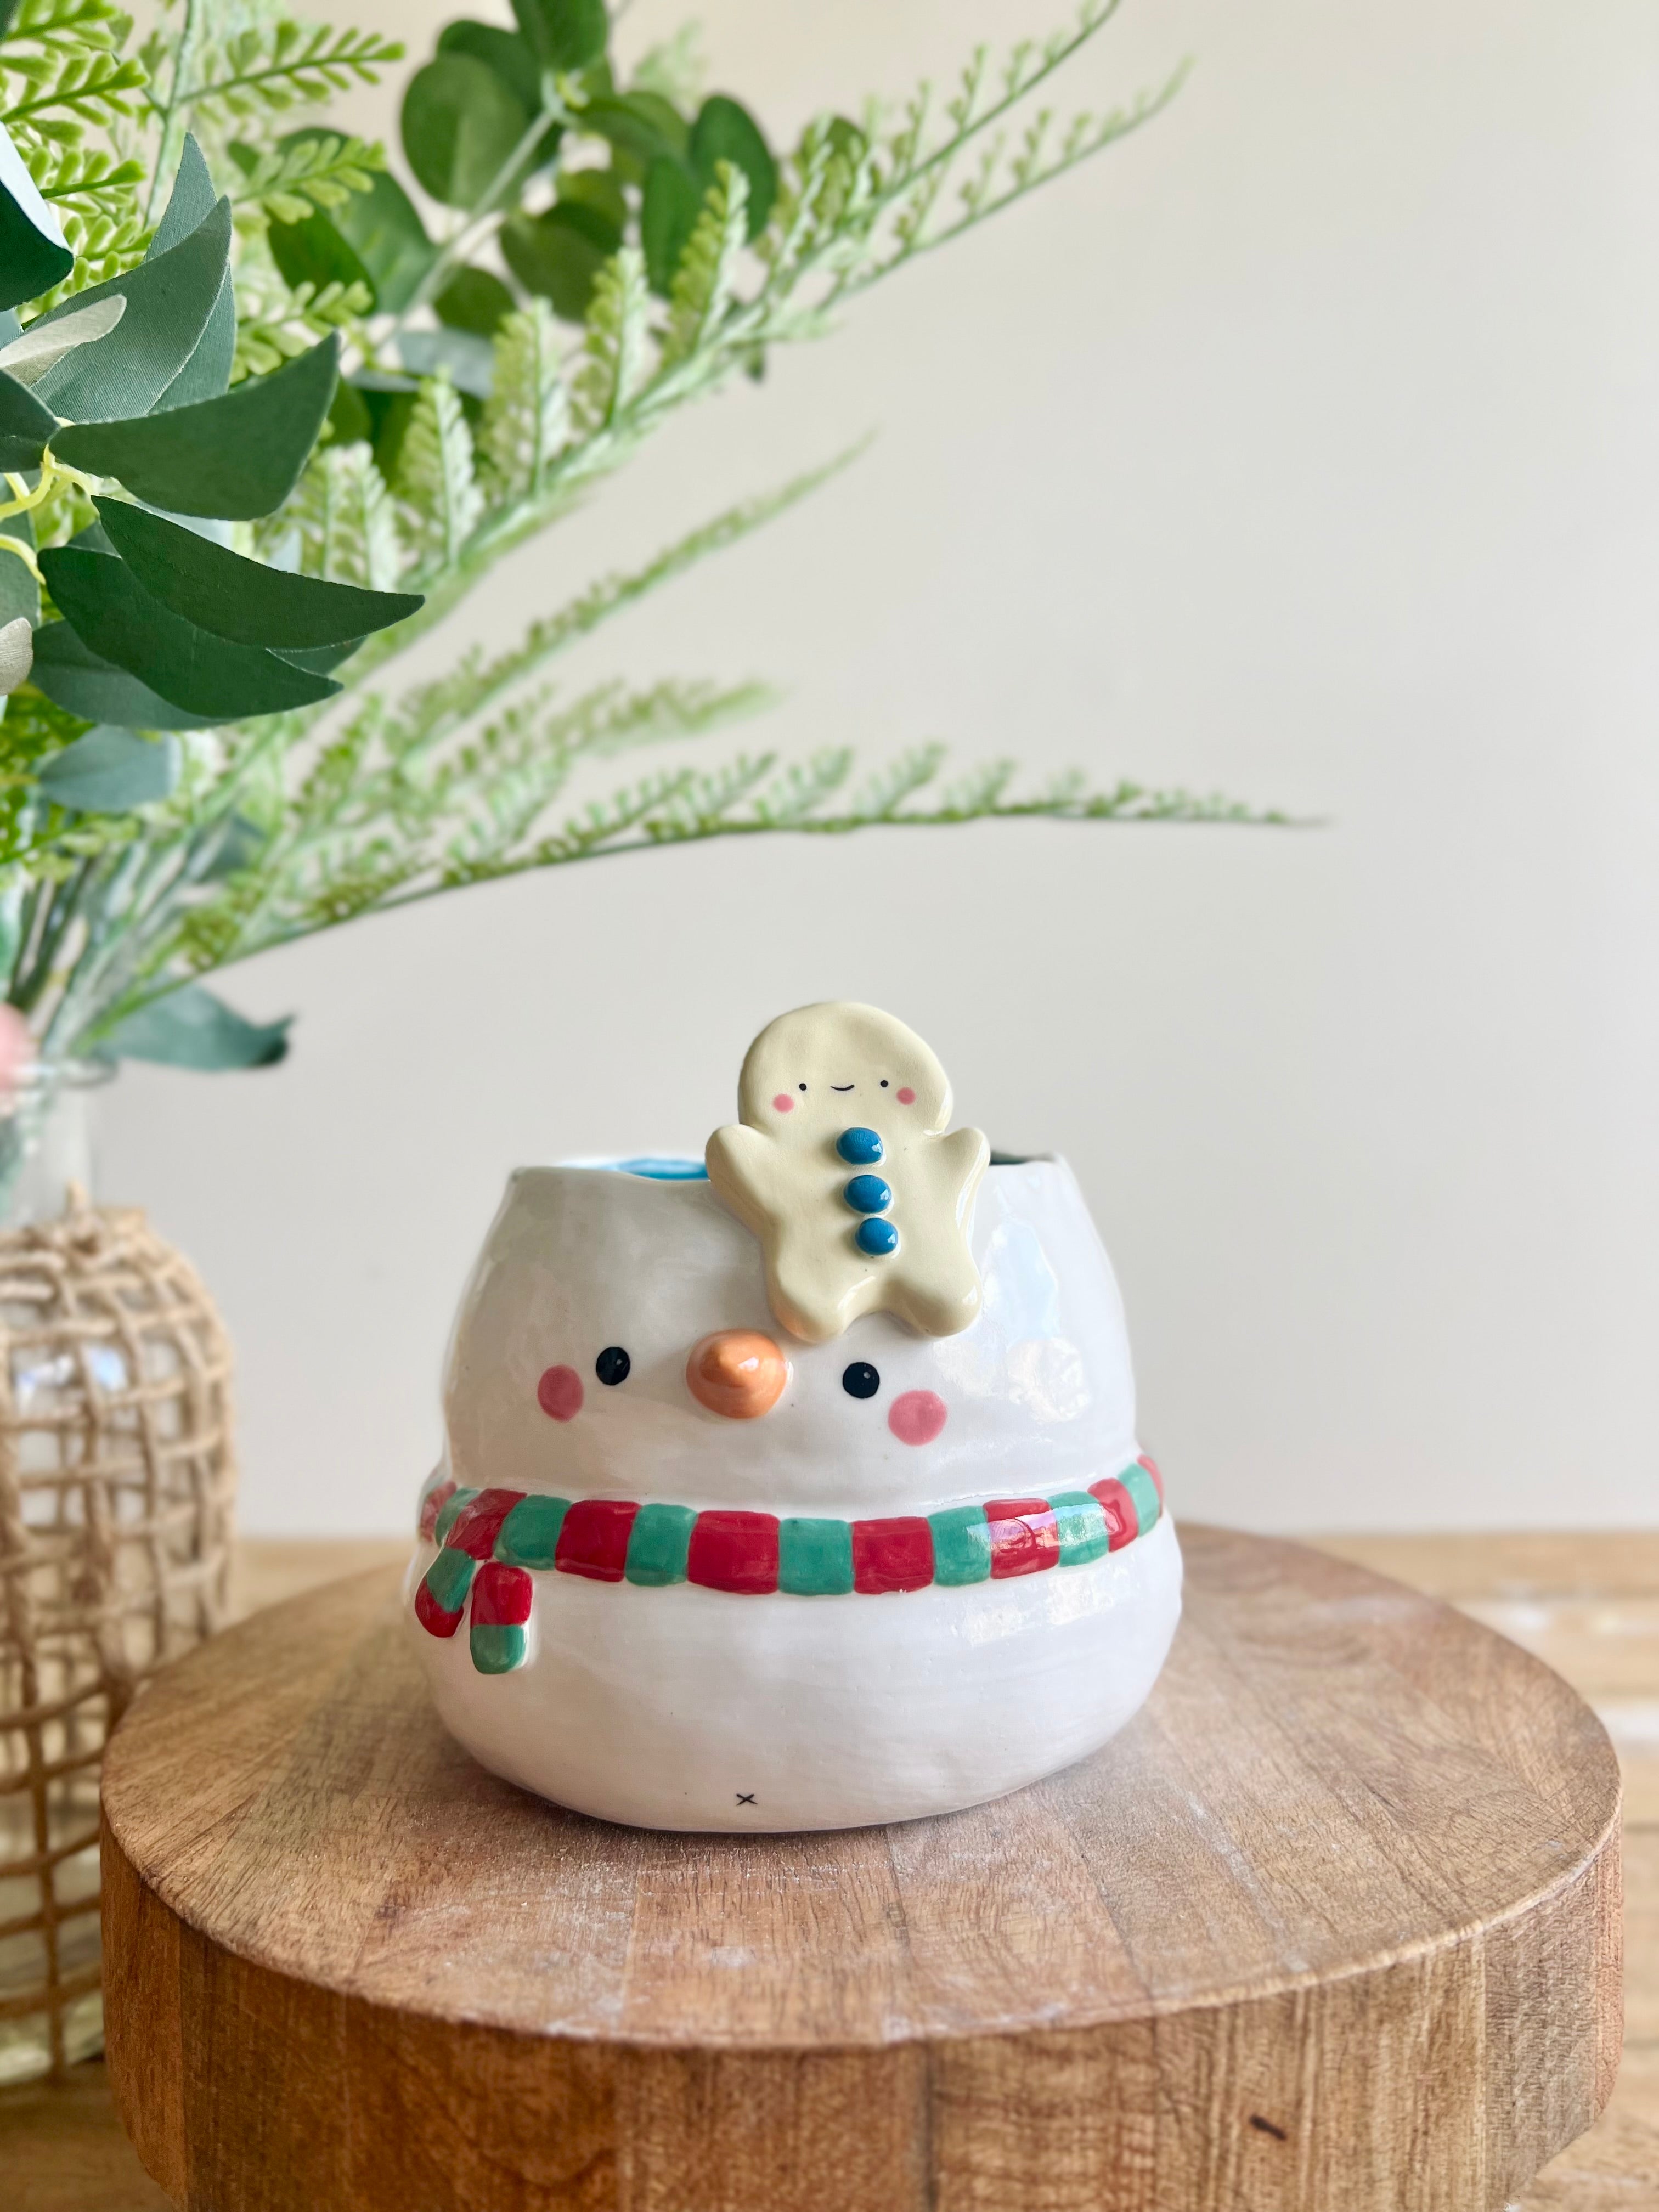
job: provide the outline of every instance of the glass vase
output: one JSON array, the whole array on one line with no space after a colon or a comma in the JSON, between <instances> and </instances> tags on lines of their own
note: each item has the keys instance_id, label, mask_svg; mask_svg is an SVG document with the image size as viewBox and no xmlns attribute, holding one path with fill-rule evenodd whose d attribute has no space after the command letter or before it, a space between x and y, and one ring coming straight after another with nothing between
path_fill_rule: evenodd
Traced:
<instances>
[{"instance_id":1,"label":"glass vase","mask_svg":"<svg viewBox=\"0 0 1659 2212\"><path fill-rule=\"evenodd\" d=\"M109 1718L106 1699L83 1695L91 1670L54 1630L73 1598L74 1498L33 1480L60 1459L47 1436L9 1424L0 1434L0 2084L61 2069L100 2047L101 2018L98 1987L98 1759ZM94 1092L112 1072L93 1062L30 1066L0 1103L0 1332L8 1339L0 1402L25 1419L62 1401L76 1358L64 1344L32 1343L36 1302L19 1309L4 1295L26 1251L16 1233L88 1207L94 1181L92 1122Z\"/></svg>"},{"instance_id":2,"label":"glass vase","mask_svg":"<svg viewBox=\"0 0 1659 2212\"><path fill-rule=\"evenodd\" d=\"M87 1060L34 1063L21 1070L9 1095L0 1096L0 1231L58 1218L68 1210L71 1190L80 1193L83 1203L94 1194L94 1124L95 1096L115 1073L112 1066Z\"/></svg>"}]
</instances>

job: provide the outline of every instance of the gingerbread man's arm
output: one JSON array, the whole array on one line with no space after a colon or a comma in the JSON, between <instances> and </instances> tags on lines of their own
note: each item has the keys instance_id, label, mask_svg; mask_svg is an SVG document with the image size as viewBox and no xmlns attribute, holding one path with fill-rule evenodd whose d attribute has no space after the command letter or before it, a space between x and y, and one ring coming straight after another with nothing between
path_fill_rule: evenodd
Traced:
<instances>
[{"instance_id":1,"label":"gingerbread man's arm","mask_svg":"<svg viewBox=\"0 0 1659 2212\"><path fill-rule=\"evenodd\" d=\"M932 1163L936 1163L941 1194L948 1194L965 1242L965 1224L972 1202L989 1161L989 1141L981 1130L964 1127L933 1140L928 1148Z\"/></svg>"},{"instance_id":2,"label":"gingerbread man's arm","mask_svg":"<svg viewBox=\"0 0 1659 2212\"><path fill-rule=\"evenodd\" d=\"M769 1241L769 1231L787 1186L787 1166L774 1140L742 1123L716 1128L708 1141L704 1161L716 1193L766 1249Z\"/></svg>"},{"instance_id":3,"label":"gingerbread man's arm","mask_svg":"<svg viewBox=\"0 0 1659 2212\"><path fill-rule=\"evenodd\" d=\"M951 1335L969 1326L981 1310L981 1284L969 1243L968 1223L973 1199L988 1163L989 1144L981 1131L963 1127L920 1146L909 1157L910 1202L906 1213L915 1226L902 1244L884 1301L913 1327L930 1335Z\"/></svg>"}]
</instances>

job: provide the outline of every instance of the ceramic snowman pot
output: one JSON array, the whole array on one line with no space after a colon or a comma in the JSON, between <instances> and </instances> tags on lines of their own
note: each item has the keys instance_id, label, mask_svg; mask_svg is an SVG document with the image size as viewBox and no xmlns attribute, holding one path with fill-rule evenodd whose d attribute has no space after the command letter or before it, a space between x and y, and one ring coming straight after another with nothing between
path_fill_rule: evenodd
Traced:
<instances>
[{"instance_id":1,"label":"ceramic snowman pot","mask_svg":"<svg viewBox=\"0 0 1659 2212\"><path fill-rule=\"evenodd\" d=\"M444 1724L488 1768L580 1812L635 1825L701 1831L834 1828L947 1812L1021 1787L1096 1750L1141 1706L1165 1657L1180 1613L1181 1558L1157 1469L1139 1448L1123 1311L1109 1265L1070 1170L1054 1158L991 1163L977 1131L946 1133L951 1091L930 1051L902 1025L871 1008L829 1006L785 1016L757 1039L743 1071L739 1123L711 1139L705 1172L690 1163L526 1169L514 1175L461 1302L445 1376L446 1461L425 1488L406 1601Z\"/></svg>"}]
</instances>

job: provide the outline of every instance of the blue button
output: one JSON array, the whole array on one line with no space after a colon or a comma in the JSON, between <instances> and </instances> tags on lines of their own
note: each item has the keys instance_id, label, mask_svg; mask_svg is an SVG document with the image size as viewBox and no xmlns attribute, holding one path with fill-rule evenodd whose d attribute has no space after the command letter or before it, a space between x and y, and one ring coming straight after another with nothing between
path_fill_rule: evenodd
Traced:
<instances>
[{"instance_id":1,"label":"blue button","mask_svg":"<svg viewBox=\"0 0 1659 2212\"><path fill-rule=\"evenodd\" d=\"M883 1141L878 1133L867 1127L854 1127L844 1131L837 1140L836 1150L842 1160L854 1166L868 1166L879 1163L884 1156Z\"/></svg>"},{"instance_id":2,"label":"blue button","mask_svg":"<svg viewBox=\"0 0 1659 2212\"><path fill-rule=\"evenodd\" d=\"M860 1223L855 1233L855 1241L860 1249L870 1256L888 1256L897 1249L899 1240L897 1231L890 1222L878 1218L868 1218Z\"/></svg>"},{"instance_id":3,"label":"blue button","mask_svg":"<svg viewBox=\"0 0 1659 2212\"><path fill-rule=\"evenodd\" d=\"M885 1181L872 1173L853 1177L845 1187L843 1195L846 1202L855 1212L865 1214L878 1214L886 1212L892 1203L892 1192Z\"/></svg>"}]
</instances>

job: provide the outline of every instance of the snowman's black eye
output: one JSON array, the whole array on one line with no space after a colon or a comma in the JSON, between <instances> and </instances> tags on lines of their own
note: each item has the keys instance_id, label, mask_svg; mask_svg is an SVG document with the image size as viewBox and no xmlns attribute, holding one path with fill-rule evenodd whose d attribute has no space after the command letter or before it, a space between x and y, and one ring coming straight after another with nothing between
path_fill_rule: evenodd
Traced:
<instances>
[{"instance_id":1,"label":"snowman's black eye","mask_svg":"<svg viewBox=\"0 0 1659 2212\"><path fill-rule=\"evenodd\" d=\"M804 1093L807 1091L808 1085L804 1080L799 1084L799 1090Z\"/></svg>"},{"instance_id":2,"label":"snowman's black eye","mask_svg":"<svg viewBox=\"0 0 1659 2212\"><path fill-rule=\"evenodd\" d=\"M627 1379L631 1369L630 1356L625 1349L618 1346L611 1346L601 1351L595 1362L595 1372L601 1384L615 1387Z\"/></svg>"},{"instance_id":3,"label":"snowman's black eye","mask_svg":"<svg viewBox=\"0 0 1659 2212\"><path fill-rule=\"evenodd\" d=\"M869 1399L877 1394L880 1386L880 1378L878 1370L868 1362L854 1362L846 1367L842 1378L843 1389L851 1395L860 1400Z\"/></svg>"},{"instance_id":4,"label":"snowman's black eye","mask_svg":"<svg viewBox=\"0 0 1659 2212\"><path fill-rule=\"evenodd\" d=\"M890 1087L888 1079L882 1079L880 1082L880 1087L884 1088Z\"/></svg>"}]
</instances>

